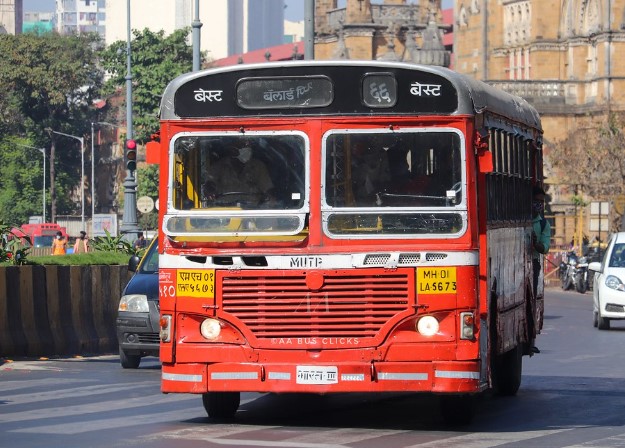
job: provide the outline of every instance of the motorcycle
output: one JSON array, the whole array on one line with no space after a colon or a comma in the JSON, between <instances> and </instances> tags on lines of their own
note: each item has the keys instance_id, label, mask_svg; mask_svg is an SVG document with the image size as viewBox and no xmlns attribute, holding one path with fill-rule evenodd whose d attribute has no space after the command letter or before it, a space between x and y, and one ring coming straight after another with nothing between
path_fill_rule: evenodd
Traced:
<instances>
[{"instance_id":1,"label":"motorcycle","mask_svg":"<svg viewBox=\"0 0 625 448\"><path fill-rule=\"evenodd\" d=\"M574 278L574 283L576 291L582 294L584 294L589 288L588 262L586 257L583 256L578 259L575 267Z\"/></svg>"},{"instance_id":2,"label":"motorcycle","mask_svg":"<svg viewBox=\"0 0 625 448\"><path fill-rule=\"evenodd\" d=\"M578 263L578 257L575 252L569 251L566 255L562 262L560 263L559 267L559 271L561 283L561 288L566 291L572 288L576 283L576 267Z\"/></svg>"}]
</instances>

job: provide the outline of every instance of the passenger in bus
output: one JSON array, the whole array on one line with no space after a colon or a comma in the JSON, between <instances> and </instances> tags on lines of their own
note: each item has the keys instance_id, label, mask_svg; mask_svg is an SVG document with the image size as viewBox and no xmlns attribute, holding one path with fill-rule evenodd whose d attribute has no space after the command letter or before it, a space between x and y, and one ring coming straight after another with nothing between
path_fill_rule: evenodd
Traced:
<instances>
[{"instance_id":1,"label":"passenger in bus","mask_svg":"<svg viewBox=\"0 0 625 448\"><path fill-rule=\"evenodd\" d=\"M352 148L351 173L352 171L352 189L357 206L375 206L380 204L379 194L385 191L391 179L389 165L385 148L371 146L365 141L357 141Z\"/></svg>"},{"instance_id":2,"label":"passenger in bus","mask_svg":"<svg viewBox=\"0 0 625 448\"><path fill-rule=\"evenodd\" d=\"M238 144L230 147L221 158L211 165L208 171L203 191L209 205L239 205L258 206L262 204L271 206L274 202L273 195L274 186L265 163L254 157L254 150L250 144Z\"/></svg>"}]
</instances>

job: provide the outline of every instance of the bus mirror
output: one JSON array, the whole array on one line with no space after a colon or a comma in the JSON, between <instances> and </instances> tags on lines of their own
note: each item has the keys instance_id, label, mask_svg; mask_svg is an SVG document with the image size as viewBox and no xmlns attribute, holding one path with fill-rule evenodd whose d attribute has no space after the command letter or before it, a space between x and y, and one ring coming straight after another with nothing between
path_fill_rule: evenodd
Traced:
<instances>
[{"instance_id":1,"label":"bus mirror","mask_svg":"<svg viewBox=\"0 0 625 448\"><path fill-rule=\"evenodd\" d=\"M146 162L149 164L159 164L160 160L160 143L156 141L150 141L146 143Z\"/></svg>"},{"instance_id":2,"label":"bus mirror","mask_svg":"<svg viewBox=\"0 0 625 448\"><path fill-rule=\"evenodd\" d=\"M494 171L493 163L492 152L487 150L478 151L478 159L479 171L482 173L490 173Z\"/></svg>"},{"instance_id":3,"label":"bus mirror","mask_svg":"<svg viewBox=\"0 0 625 448\"><path fill-rule=\"evenodd\" d=\"M489 173L493 171L493 164L492 153L489 149L489 138L490 136L487 129L483 128L475 130L474 145L476 153L478 158L479 170L482 173Z\"/></svg>"}]
</instances>

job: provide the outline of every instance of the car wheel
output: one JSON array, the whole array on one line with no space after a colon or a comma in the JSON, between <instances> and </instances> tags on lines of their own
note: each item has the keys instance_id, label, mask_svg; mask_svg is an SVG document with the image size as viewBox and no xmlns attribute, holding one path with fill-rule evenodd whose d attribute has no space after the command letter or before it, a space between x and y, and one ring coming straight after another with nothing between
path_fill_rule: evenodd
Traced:
<instances>
[{"instance_id":1,"label":"car wheel","mask_svg":"<svg viewBox=\"0 0 625 448\"><path fill-rule=\"evenodd\" d=\"M133 355L126 353L120 346L119 350L120 360L121 366L125 369L135 369L139 367L141 359L141 355Z\"/></svg>"},{"instance_id":2,"label":"car wheel","mask_svg":"<svg viewBox=\"0 0 625 448\"><path fill-rule=\"evenodd\" d=\"M598 313L595 311L593 311L593 327L597 327L598 325Z\"/></svg>"},{"instance_id":3,"label":"car wheel","mask_svg":"<svg viewBox=\"0 0 625 448\"><path fill-rule=\"evenodd\" d=\"M210 392L202 394L202 399L203 405L207 413L210 418L222 420L227 419L232 419L237 411L240 404L240 392Z\"/></svg>"},{"instance_id":4,"label":"car wheel","mask_svg":"<svg viewBox=\"0 0 625 448\"><path fill-rule=\"evenodd\" d=\"M598 317L598 324L597 326L599 330L609 330L610 328L610 321L608 318L604 318L599 310Z\"/></svg>"}]
</instances>

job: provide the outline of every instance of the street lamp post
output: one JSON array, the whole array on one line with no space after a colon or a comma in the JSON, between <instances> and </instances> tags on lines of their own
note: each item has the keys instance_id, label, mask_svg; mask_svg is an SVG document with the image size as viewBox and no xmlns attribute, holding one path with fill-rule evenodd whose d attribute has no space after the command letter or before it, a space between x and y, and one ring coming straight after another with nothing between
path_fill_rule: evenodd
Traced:
<instances>
[{"instance_id":1,"label":"street lamp post","mask_svg":"<svg viewBox=\"0 0 625 448\"><path fill-rule=\"evenodd\" d=\"M91 122L91 205L92 211L91 215L92 223L94 218L95 212L95 159L94 136L94 125L105 125L117 128L120 126L111 123L105 122Z\"/></svg>"},{"instance_id":2,"label":"street lamp post","mask_svg":"<svg viewBox=\"0 0 625 448\"><path fill-rule=\"evenodd\" d=\"M136 206L136 190L137 186L134 170L127 169L127 175L123 183L124 189L124 199L123 222L121 227L122 233L126 234L126 239L135 239L138 235L139 229L137 219ZM133 139L132 102L132 83L131 60L131 0L127 0L127 42L126 53L127 61L126 88L126 108L127 132L126 141Z\"/></svg>"},{"instance_id":3,"label":"street lamp post","mask_svg":"<svg viewBox=\"0 0 625 448\"><path fill-rule=\"evenodd\" d=\"M47 128L46 130L50 132L68 137L73 138L79 141L81 145L81 180L80 184L81 204L81 227L84 232L85 228L84 193L84 138L69 134L57 131Z\"/></svg>"},{"instance_id":4,"label":"street lamp post","mask_svg":"<svg viewBox=\"0 0 625 448\"><path fill-rule=\"evenodd\" d=\"M45 148L40 148L16 143L17 146L33 149L37 150L42 153L43 157L43 173L42 196L43 201L42 217L42 222L45 223L46 221L46 159Z\"/></svg>"}]
</instances>

